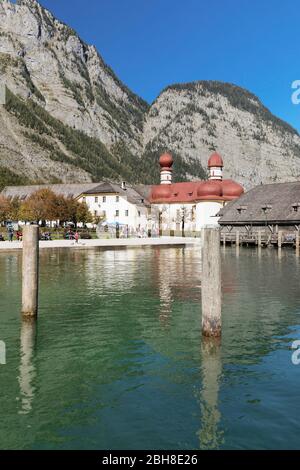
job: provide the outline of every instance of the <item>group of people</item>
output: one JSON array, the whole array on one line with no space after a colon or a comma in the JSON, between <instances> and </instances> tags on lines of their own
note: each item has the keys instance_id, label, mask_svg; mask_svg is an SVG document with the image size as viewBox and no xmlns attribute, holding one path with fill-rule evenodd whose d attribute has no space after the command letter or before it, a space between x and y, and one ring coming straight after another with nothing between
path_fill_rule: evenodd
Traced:
<instances>
[{"instance_id":1,"label":"group of people","mask_svg":"<svg viewBox=\"0 0 300 470\"><path fill-rule=\"evenodd\" d=\"M52 239L51 233L49 232L44 232L40 235L40 239L44 241L51 241Z\"/></svg>"},{"instance_id":2,"label":"group of people","mask_svg":"<svg viewBox=\"0 0 300 470\"><path fill-rule=\"evenodd\" d=\"M11 242L13 241L14 237L14 235L15 231L13 226L12 225L8 225L7 227L7 231L8 241ZM17 241L22 241L22 232L21 230L17 230L16 233L16 237ZM5 240L3 234L0 234L0 241L4 241Z\"/></svg>"},{"instance_id":3,"label":"group of people","mask_svg":"<svg viewBox=\"0 0 300 470\"><path fill-rule=\"evenodd\" d=\"M66 239L71 240L75 240L75 243L78 243L80 236L79 238L79 234L77 230L76 230L75 234L72 230L68 230L70 231L66 232L66 236L65 234Z\"/></svg>"},{"instance_id":4,"label":"group of people","mask_svg":"<svg viewBox=\"0 0 300 470\"><path fill-rule=\"evenodd\" d=\"M12 225L10 225L7 227L7 231L8 241L11 242L12 242L14 238L14 233L15 233L14 229ZM22 231L21 230L17 230L16 233L16 238L18 242L21 242L23 237Z\"/></svg>"},{"instance_id":5,"label":"group of people","mask_svg":"<svg viewBox=\"0 0 300 470\"><path fill-rule=\"evenodd\" d=\"M15 234L17 241L22 241L22 235L23 237L22 231L18 229L15 233L15 231L13 226L11 225L7 225L7 233L8 241L13 243L14 237ZM77 243L78 243L80 237L78 231L74 232L70 230L66 233L65 237L70 240L74 240L76 244ZM50 232L44 232L40 234L40 240L49 241L47 240L52 240L52 237ZM5 241L5 239L2 233L0 233L0 241Z\"/></svg>"}]
</instances>

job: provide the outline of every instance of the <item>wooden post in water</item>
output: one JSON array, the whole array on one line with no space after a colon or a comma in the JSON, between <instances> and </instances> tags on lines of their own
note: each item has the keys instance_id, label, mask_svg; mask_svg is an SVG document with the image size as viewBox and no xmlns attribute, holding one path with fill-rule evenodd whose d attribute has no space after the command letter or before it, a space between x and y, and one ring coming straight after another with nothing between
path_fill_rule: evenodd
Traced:
<instances>
[{"instance_id":1,"label":"wooden post in water","mask_svg":"<svg viewBox=\"0 0 300 470\"><path fill-rule=\"evenodd\" d=\"M22 315L24 319L36 318L38 311L38 289L39 267L39 227L36 225L30 225L28 226L24 226L23 231L23 246L22 269Z\"/></svg>"},{"instance_id":2,"label":"wooden post in water","mask_svg":"<svg viewBox=\"0 0 300 470\"><path fill-rule=\"evenodd\" d=\"M235 242L236 246L236 256L239 257L240 245L240 234L238 229L236 232L236 238Z\"/></svg>"},{"instance_id":3,"label":"wooden post in water","mask_svg":"<svg viewBox=\"0 0 300 470\"><path fill-rule=\"evenodd\" d=\"M260 248L262 245L262 241L261 232L262 231L258 230L258 247Z\"/></svg>"},{"instance_id":4,"label":"wooden post in water","mask_svg":"<svg viewBox=\"0 0 300 470\"><path fill-rule=\"evenodd\" d=\"M236 246L239 247L240 243L240 237L239 230L237 230L236 233Z\"/></svg>"},{"instance_id":5,"label":"wooden post in water","mask_svg":"<svg viewBox=\"0 0 300 470\"><path fill-rule=\"evenodd\" d=\"M219 428L221 419L221 415L219 407L220 380L222 373L221 337L213 338L203 337L201 341L201 364L202 376L201 399L200 405L201 411L201 427L199 430L198 434L200 442L200 448L204 448L207 450L211 450L219 447L222 441L222 436Z\"/></svg>"},{"instance_id":6,"label":"wooden post in water","mask_svg":"<svg viewBox=\"0 0 300 470\"><path fill-rule=\"evenodd\" d=\"M282 247L282 231L278 231L278 249L281 249Z\"/></svg>"},{"instance_id":7,"label":"wooden post in water","mask_svg":"<svg viewBox=\"0 0 300 470\"><path fill-rule=\"evenodd\" d=\"M215 337L221 336L221 267L220 244L220 231L219 227L213 226L208 226L203 229L202 248L202 332L204 336Z\"/></svg>"},{"instance_id":8,"label":"wooden post in water","mask_svg":"<svg viewBox=\"0 0 300 470\"><path fill-rule=\"evenodd\" d=\"M18 404L20 408L19 413L24 415L30 413L32 409L32 402L36 393L35 382L37 371L34 362L36 339L37 329L36 331L37 323L35 318L24 321L22 320L20 342L20 362L18 379L20 390L20 400Z\"/></svg>"},{"instance_id":9,"label":"wooden post in water","mask_svg":"<svg viewBox=\"0 0 300 470\"><path fill-rule=\"evenodd\" d=\"M299 242L300 238L299 236L299 232L298 230L296 231L295 240L296 254L299 255Z\"/></svg>"},{"instance_id":10,"label":"wooden post in water","mask_svg":"<svg viewBox=\"0 0 300 470\"><path fill-rule=\"evenodd\" d=\"M224 231L222 235L223 241L223 246L227 245L226 244L226 234Z\"/></svg>"}]
</instances>

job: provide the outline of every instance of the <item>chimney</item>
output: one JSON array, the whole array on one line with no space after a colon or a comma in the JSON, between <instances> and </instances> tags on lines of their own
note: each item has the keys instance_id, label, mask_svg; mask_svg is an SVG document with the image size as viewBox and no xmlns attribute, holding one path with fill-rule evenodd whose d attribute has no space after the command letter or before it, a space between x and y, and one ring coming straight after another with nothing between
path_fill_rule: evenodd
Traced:
<instances>
[{"instance_id":1,"label":"chimney","mask_svg":"<svg viewBox=\"0 0 300 470\"><path fill-rule=\"evenodd\" d=\"M122 190L126 190L127 189L126 186L126 182L124 181L123 180L121 186Z\"/></svg>"}]
</instances>

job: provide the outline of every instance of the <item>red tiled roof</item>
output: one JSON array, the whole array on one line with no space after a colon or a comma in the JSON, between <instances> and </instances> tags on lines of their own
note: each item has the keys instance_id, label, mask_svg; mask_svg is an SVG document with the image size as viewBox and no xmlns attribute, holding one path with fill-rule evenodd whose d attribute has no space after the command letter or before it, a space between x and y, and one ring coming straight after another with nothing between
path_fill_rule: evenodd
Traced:
<instances>
[{"instance_id":1,"label":"red tiled roof","mask_svg":"<svg viewBox=\"0 0 300 470\"><path fill-rule=\"evenodd\" d=\"M231 180L224 180L220 181L216 180L206 180L208 181L185 182L170 184L163 184L152 186L150 197L150 203L185 203L209 200L218 201L228 201L240 197L244 191L243 187L237 183Z\"/></svg>"}]
</instances>

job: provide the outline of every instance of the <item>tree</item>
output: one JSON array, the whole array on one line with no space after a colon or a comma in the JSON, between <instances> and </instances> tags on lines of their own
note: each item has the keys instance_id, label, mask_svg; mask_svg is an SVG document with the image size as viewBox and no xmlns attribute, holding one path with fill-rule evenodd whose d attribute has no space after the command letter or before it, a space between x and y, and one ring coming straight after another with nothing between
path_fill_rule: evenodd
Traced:
<instances>
[{"instance_id":1,"label":"tree","mask_svg":"<svg viewBox=\"0 0 300 470\"><path fill-rule=\"evenodd\" d=\"M69 221L73 222L76 227L77 225L77 212L78 202L74 199L71 197L69 197L65 199L66 207L66 213L68 216L68 218L64 222Z\"/></svg>"},{"instance_id":2,"label":"tree","mask_svg":"<svg viewBox=\"0 0 300 470\"><path fill-rule=\"evenodd\" d=\"M69 203L69 200L62 195L58 195L57 197L56 195L56 215L55 219L60 221L60 224L72 220L72 212L71 208L73 204Z\"/></svg>"},{"instance_id":3,"label":"tree","mask_svg":"<svg viewBox=\"0 0 300 470\"><path fill-rule=\"evenodd\" d=\"M10 201L11 210L10 213L10 219L13 220L18 221L19 219L20 204L20 200L17 196Z\"/></svg>"},{"instance_id":4,"label":"tree","mask_svg":"<svg viewBox=\"0 0 300 470\"><path fill-rule=\"evenodd\" d=\"M106 219L106 216L102 214L103 215L95 215L93 218L93 222L96 226L97 225L102 222Z\"/></svg>"},{"instance_id":5,"label":"tree","mask_svg":"<svg viewBox=\"0 0 300 470\"><path fill-rule=\"evenodd\" d=\"M57 195L48 188L38 190L34 193L23 202L20 207L19 214L19 219L26 221L34 222L59 220L61 222L73 222L76 227L78 222L85 224L93 221L93 218L86 203L80 203L71 197L66 198L62 195ZM8 211L3 201L3 208L6 212Z\"/></svg>"},{"instance_id":6,"label":"tree","mask_svg":"<svg viewBox=\"0 0 300 470\"><path fill-rule=\"evenodd\" d=\"M57 207L56 203L57 197L54 192L46 188L45 189L41 189L32 194L32 195L21 204L19 214L20 212L20 218L27 221L36 222L50 220L56 220L58 217Z\"/></svg>"},{"instance_id":7,"label":"tree","mask_svg":"<svg viewBox=\"0 0 300 470\"><path fill-rule=\"evenodd\" d=\"M11 203L8 199L1 195L0 196L0 222L4 222L8 220L10 220L11 216L12 208Z\"/></svg>"},{"instance_id":8,"label":"tree","mask_svg":"<svg viewBox=\"0 0 300 470\"><path fill-rule=\"evenodd\" d=\"M91 223L93 222L93 218L91 213L86 203L84 202L77 202L76 217L77 222L80 222L84 224Z\"/></svg>"}]
</instances>

